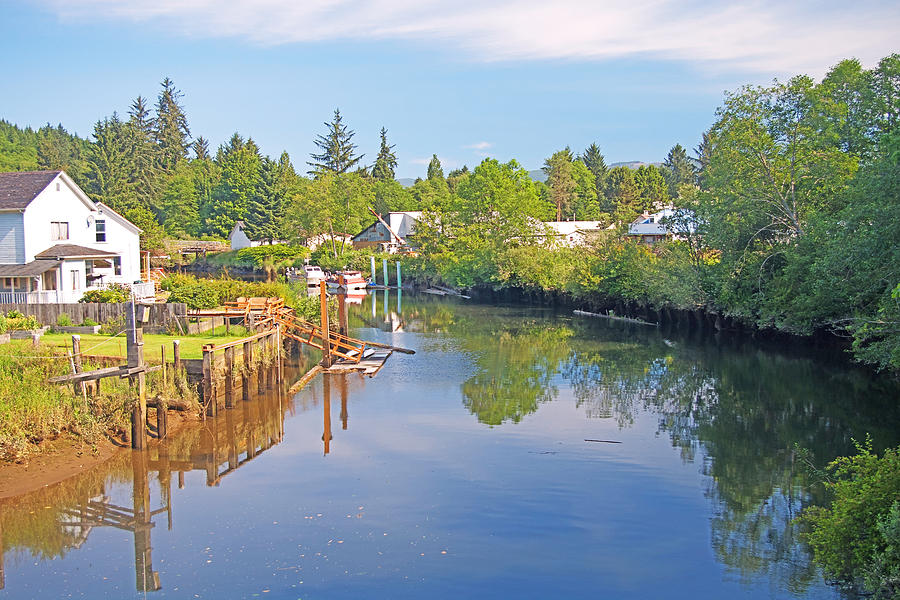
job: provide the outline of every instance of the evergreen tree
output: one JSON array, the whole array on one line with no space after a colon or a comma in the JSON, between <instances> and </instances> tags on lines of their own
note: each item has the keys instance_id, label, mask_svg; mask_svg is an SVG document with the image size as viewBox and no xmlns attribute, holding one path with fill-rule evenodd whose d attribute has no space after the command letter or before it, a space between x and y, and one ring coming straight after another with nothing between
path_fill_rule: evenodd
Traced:
<instances>
[{"instance_id":1,"label":"evergreen tree","mask_svg":"<svg viewBox=\"0 0 900 600\"><path fill-rule=\"evenodd\" d=\"M86 169L85 155L89 146L86 141L68 133L60 123L57 127L52 127L48 124L37 131L37 165L38 169L57 170L64 170L77 182L83 182Z\"/></svg>"},{"instance_id":2,"label":"evergreen tree","mask_svg":"<svg viewBox=\"0 0 900 600\"><path fill-rule=\"evenodd\" d=\"M443 169L441 163L436 154L433 154L431 161L429 163L427 170L427 180L433 180L437 179L441 180L445 180Z\"/></svg>"},{"instance_id":3,"label":"evergreen tree","mask_svg":"<svg viewBox=\"0 0 900 600\"><path fill-rule=\"evenodd\" d=\"M257 192L260 183L262 158L255 143L250 138L245 142L239 134L235 133L227 144L220 147L217 153L216 164L221 170L221 177L209 203L201 207L201 215L204 221L206 231L214 236L226 237L237 221L245 219L251 199Z\"/></svg>"},{"instance_id":4,"label":"evergreen tree","mask_svg":"<svg viewBox=\"0 0 900 600\"><path fill-rule=\"evenodd\" d=\"M159 165L165 171L173 171L178 162L186 158L188 148L190 144L190 132L185 114L180 102L183 95L180 91L176 89L173 81L167 77L162 83L162 90L159 95L156 108L156 116L153 129L154 139L158 147L159 155Z\"/></svg>"},{"instance_id":5,"label":"evergreen tree","mask_svg":"<svg viewBox=\"0 0 900 600\"><path fill-rule=\"evenodd\" d=\"M680 144L676 144L669 152L664 162L665 171L664 172L668 187L668 193L670 197L678 197L678 189L681 184L693 184L695 180L695 169L693 164L687 156L686 151Z\"/></svg>"},{"instance_id":6,"label":"evergreen tree","mask_svg":"<svg viewBox=\"0 0 900 600\"><path fill-rule=\"evenodd\" d=\"M670 201L666 179L662 171L656 165L643 165L633 172L633 177L639 198L642 210L649 209L659 210Z\"/></svg>"},{"instance_id":7,"label":"evergreen tree","mask_svg":"<svg viewBox=\"0 0 900 600\"><path fill-rule=\"evenodd\" d=\"M122 122L115 111L112 116L96 123L94 127L94 142L91 146L88 158L88 187L93 199L101 201L122 214L135 205L136 200L132 183L133 164L132 139L126 123Z\"/></svg>"},{"instance_id":8,"label":"evergreen tree","mask_svg":"<svg viewBox=\"0 0 900 600\"><path fill-rule=\"evenodd\" d=\"M130 178L134 187L136 198L148 208L158 211L159 179L159 162L157 148L154 143L154 121L143 97L139 96L132 103L127 124L131 143L132 163L132 171Z\"/></svg>"},{"instance_id":9,"label":"evergreen tree","mask_svg":"<svg viewBox=\"0 0 900 600\"><path fill-rule=\"evenodd\" d=\"M634 180L633 172L628 167L620 166L609 170L606 180L606 196L612 204L611 208L615 211L616 217L620 222L629 222L640 213L642 208L638 190Z\"/></svg>"},{"instance_id":10,"label":"evergreen tree","mask_svg":"<svg viewBox=\"0 0 900 600\"><path fill-rule=\"evenodd\" d=\"M318 135L313 143L321 150L320 154L311 153L312 162L306 163L314 169L308 173L317 176L326 173L335 173L340 174L345 173L357 165L364 155L356 156L355 151L357 146L351 142L355 132L347 128L342 122L342 118L339 109L335 109L332 123L324 123L328 130L325 135Z\"/></svg>"},{"instance_id":11,"label":"evergreen tree","mask_svg":"<svg viewBox=\"0 0 900 600\"><path fill-rule=\"evenodd\" d=\"M266 157L262 159L259 181L255 193L250 199L245 219L249 235L255 239L266 240L272 243L276 240L285 238L284 219L289 192L296 184L297 177L287 152L283 152L277 162Z\"/></svg>"},{"instance_id":12,"label":"evergreen tree","mask_svg":"<svg viewBox=\"0 0 900 600\"><path fill-rule=\"evenodd\" d=\"M595 186L597 190L604 190L605 180L608 169L604 157L596 143L592 143L578 159L584 164L595 177Z\"/></svg>"},{"instance_id":13,"label":"evergreen tree","mask_svg":"<svg viewBox=\"0 0 900 600\"><path fill-rule=\"evenodd\" d=\"M386 138L387 131L383 126L380 133L381 139L381 146L372 171L372 175L375 179L385 181L395 179L395 171L397 164L397 158L393 151L394 145L388 145Z\"/></svg>"},{"instance_id":14,"label":"evergreen tree","mask_svg":"<svg viewBox=\"0 0 900 600\"><path fill-rule=\"evenodd\" d=\"M198 136L191 146L197 160L210 160L209 143L203 136Z\"/></svg>"},{"instance_id":15,"label":"evergreen tree","mask_svg":"<svg viewBox=\"0 0 900 600\"><path fill-rule=\"evenodd\" d=\"M563 150L554 153L550 158L546 159L542 169L547 177L546 183L549 194L549 199L556 209L556 221L561 221L564 216L568 216L575 197L575 190L577 186L574 175L572 152L568 147Z\"/></svg>"}]
</instances>

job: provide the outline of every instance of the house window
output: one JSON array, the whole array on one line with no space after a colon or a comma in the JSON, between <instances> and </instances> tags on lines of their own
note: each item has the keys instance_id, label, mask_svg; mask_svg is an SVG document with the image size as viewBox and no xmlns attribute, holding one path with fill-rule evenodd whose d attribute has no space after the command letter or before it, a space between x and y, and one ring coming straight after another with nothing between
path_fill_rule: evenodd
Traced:
<instances>
[{"instance_id":1,"label":"house window","mask_svg":"<svg viewBox=\"0 0 900 600\"><path fill-rule=\"evenodd\" d=\"M5 278L4 279L4 287L8 289L13 289L13 278L9 277Z\"/></svg>"},{"instance_id":2,"label":"house window","mask_svg":"<svg viewBox=\"0 0 900 600\"><path fill-rule=\"evenodd\" d=\"M105 220L99 219L95 221L96 242L106 242L106 233Z\"/></svg>"},{"instance_id":3,"label":"house window","mask_svg":"<svg viewBox=\"0 0 900 600\"><path fill-rule=\"evenodd\" d=\"M114 271L115 276L119 276L122 274L121 265L121 256L117 256L112 259L113 263Z\"/></svg>"},{"instance_id":4,"label":"house window","mask_svg":"<svg viewBox=\"0 0 900 600\"><path fill-rule=\"evenodd\" d=\"M51 241L60 241L69 239L69 231L68 222L51 222Z\"/></svg>"}]
</instances>

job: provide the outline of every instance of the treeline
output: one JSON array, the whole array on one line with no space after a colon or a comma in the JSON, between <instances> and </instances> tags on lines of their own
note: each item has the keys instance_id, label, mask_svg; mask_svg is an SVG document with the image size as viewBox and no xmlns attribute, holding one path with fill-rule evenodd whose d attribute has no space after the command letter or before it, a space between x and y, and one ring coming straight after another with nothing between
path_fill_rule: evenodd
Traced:
<instances>
[{"instance_id":1,"label":"treeline","mask_svg":"<svg viewBox=\"0 0 900 600\"><path fill-rule=\"evenodd\" d=\"M750 325L804 335L824 330L852 339L855 357L883 369L900 369L900 57L892 54L869 71L852 59L837 64L818 84L805 75L766 86L747 86L727 95L710 130L703 135L693 162L686 160L685 177L675 177L670 164L660 171L671 187L657 198L640 197L634 205L610 192L615 169L608 173L597 201L614 200L601 214L620 227L599 237L590 249L549 248L546 236L534 235L534 220L545 217L548 204L560 207L559 215L578 203L577 186L562 184L551 174L545 187L533 185L515 162L503 165L489 159L452 184L449 201L426 215L418 237L424 252L415 265L421 276L432 276L460 286L513 287L566 296L599 306L623 302L644 306L708 311ZM622 241L629 213L672 196L678 209L668 225L682 238L652 247ZM551 156L545 168L552 169L556 160L570 165L566 151ZM573 174L587 166L586 152L571 163Z\"/></svg>"},{"instance_id":2,"label":"treeline","mask_svg":"<svg viewBox=\"0 0 900 600\"><path fill-rule=\"evenodd\" d=\"M421 254L411 266L420 275L460 286L518 287L563 294L597 305L619 301L659 308L703 309L757 326L806 335L823 329L853 338L855 356L880 367L900 369L900 213L898 161L900 157L900 56L893 54L868 71L856 59L839 62L818 84L805 75L767 86L747 86L729 94L691 156L677 143L661 166L608 168L596 143L577 154L566 148L550 154L543 167L547 182L535 182L517 162L491 159L447 173L434 155L424 177L408 189L395 182L396 155L382 127L379 152L371 163L365 163L338 109L334 113L301 175L286 152L275 158L264 156L252 139L236 133L213 153L204 137L193 137L174 82L166 78L154 106L139 95L123 118L114 113L95 124L91 141L49 125L36 131L0 122L0 169L64 168L93 197L110 205L144 229L144 247L157 247L167 237L224 237L239 219L253 238L297 242L319 235L355 234L372 219L369 210L425 210L416 235ZM679 207L670 225L682 239L651 248L623 241L622 233L636 214L669 204ZM598 220L613 227L588 249L556 248L539 222L557 219ZM334 242L334 255L345 248Z\"/></svg>"},{"instance_id":3,"label":"treeline","mask_svg":"<svg viewBox=\"0 0 900 600\"><path fill-rule=\"evenodd\" d=\"M161 248L164 238L223 238L240 219L253 239L298 241L321 234L356 233L371 219L370 206L377 211L442 209L452 204L461 182L471 174L468 166L445 174L439 160L434 155L425 177L406 189L395 180L396 156L383 127L379 153L370 164L364 163L353 140L355 133L346 126L338 109L322 134L313 141L319 150L310 156L305 173L299 172L286 151L276 158L263 155L253 139L237 133L213 151L205 137L193 135L182 104L183 95L169 78L164 80L155 103L139 95L122 117L116 111L95 124L89 140L70 133L61 125L33 130L0 121L0 171L63 169L94 198L111 206L144 229L142 243L145 249ZM608 168L598 146L593 144L577 157L567 148L553 154L543 165L548 183L530 182L541 201L540 219L623 220L645 209L664 204L675 194L680 183L694 181L694 164L680 145L673 148L664 166L646 165L634 171L625 167Z\"/></svg>"}]
</instances>

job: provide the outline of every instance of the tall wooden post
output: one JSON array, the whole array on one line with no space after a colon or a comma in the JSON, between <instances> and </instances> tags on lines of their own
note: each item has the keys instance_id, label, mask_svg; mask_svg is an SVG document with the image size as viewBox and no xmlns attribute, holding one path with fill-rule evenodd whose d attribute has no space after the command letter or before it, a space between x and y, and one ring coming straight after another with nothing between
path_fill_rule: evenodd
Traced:
<instances>
[{"instance_id":1,"label":"tall wooden post","mask_svg":"<svg viewBox=\"0 0 900 600\"><path fill-rule=\"evenodd\" d=\"M214 369L214 358L211 344L208 344L203 347L203 360L202 364L203 376L203 401L205 405L204 415L208 416L216 416L218 407L216 397Z\"/></svg>"},{"instance_id":2,"label":"tall wooden post","mask_svg":"<svg viewBox=\"0 0 900 600\"><path fill-rule=\"evenodd\" d=\"M133 449L143 449L146 445L146 374L142 371L131 377L137 388L137 399L133 402L132 409L131 445ZM127 364L128 368L144 367L143 338L142 326L138 326L136 315L137 308L134 302L128 302L126 307L127 355Z\"/></svg>"},{"instance_id":3,"label":"tall wooden post","mask_svg":"<svg viewBox=\"0 0 900 600\"><path fill-rule=\"evenodd\" d=\"M388 287L389 283L388 278L388 266L387 259L383 257L383 263L382 265L384 284L385 287Z\"/></svg>"},{"instance_id":4,"label":"tall wooden post","mask_svg":"<svg viewBox=\"0 0 900 600\"><path fill-rule=\"evenodd\" d=\"M247 403L251 398L250 375L252 364L252 342L245 342L243 345L243 363L242 388L242 400Z\"/></svg>"},{"instance_id":5,"label":"tall wooden post","mask_svg":"<svg viewBox=\"0 0 900 600\"><path fill-rule=\"evenodd\" d=\"M73 364L75 373L81 373L83 370L82 359L80 345L80 335L74 334L71 336L72 344ZM86 397L86 386L85 382L74 383L74 393L83 397Z\"/></svg>"},{"instance_id":6,"label":"tall wooden post","mask_svg":"<svg viewBox=\"0 0 900 600\"><path fill-rule=\"evenodd\" d=\"M375 259L374 255L370 256L371 275L372 283L373 285L377 285Z\"/></svg>"},{"instance_id":7,"label":"tall wooden post","mask_svg":"<svg viewBox=\"0 0 900 600\"><path fill-rule=\"evenodd\" d=\"M280 323L276 325L277 372L277 378L279 389L282 385L283 379L283 362L284 346L281 325Z\"/></svg>"},{"instance_id":8,"label":"tall wooden post","mask_svg":"<svg viewBox=\"0 0 900 600\"><path fill-rule=\"evenodd\" d=\"M338 304L339 328L340 335L347 336L349 328L348 325L348 309L346 299L346 294L337 294Z\"/></svg>"},{"instance_id":9,"label":"tall wooden post","mask_svg":"<svg viewBox=\"0 0 900 600\"><path fill-rule=\"evenodd\" d=\"M327 289L325 281L320 281L320 301L321 321L322 343L322 354L323 352L322 365L326 368L330 368L332 364L330 345L330 337L327 304Z\"/></svg>"},{"instance_id":10,"label":"tall wooden post","mask_svg":"<svg viewBox=\"0 0 900 600\"><path fill-rule=\"evenodd\" d=\"M234 406L233 390L234 386L233 368L234 366L234 347L231 346L225 349L225 408L228 409Z\"/></svg>"},{"instance_id":11,"label":"tall wooden post","mask_svg":"<svg viewBox=\"0 0 900 600\"><path fill-rule=\"evenodd\" d=\"M257 394L263 394L265 391L265 361L266 357L265 352L264 339L260 338L256 342L259 355L259 363L256 375L257 375Z\"/></svg>"},{"instance_id":12,"label":"tall wooden post","mask_svg":"<svg viewBox=\"0 0 900 600\"><path fill-rule=\"evenodd\" d=\"M174 371L173 380L180 374L181 370L180 344L180 340L173 340L173 361Z\"/></svg>"},{"instance_id":13,"label":"tall wooden post","mask_svg":"<svg viewBox=\"0 0 900 600\"><path fill-rule=\"evenodd\" d=\"M398 291L401 287L401 265L400 261L396 261L396 271L397 285Z\"/></svg>"}]
</instances>

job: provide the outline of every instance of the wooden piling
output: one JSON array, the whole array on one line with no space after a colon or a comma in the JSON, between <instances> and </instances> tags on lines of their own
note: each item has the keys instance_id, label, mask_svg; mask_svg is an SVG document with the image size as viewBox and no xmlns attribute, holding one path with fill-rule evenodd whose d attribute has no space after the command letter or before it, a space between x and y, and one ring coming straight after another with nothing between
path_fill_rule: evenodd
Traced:
<instances>
[{"instance_id":1,"label":"wooden piling","mask_svg":"<svg viewBox=\"0 0 900 600\"><path fill-rule=\"evenodd\" d=\"M234 405L233 393L234 381L233 373L234 359L234 347L232 346L225 349L225 408L232 408Z\"/></svg>"},{"instance_id":2,"label":"wooden piling","mask_svg":"<svg viewBox=\"0 0 900 600\"><path fill-rule=\"evenodd\" d=\"M348 309L346 301L346 294L337 294L338 303L339 329L340 336L348 336Z\"/></svg>"},{"instance_id":3,"label":"wooden piling","mask_svg":"<svg viewBox=\"0 0 900 600\"><path fill-rule=\"evenodd\" d=\"M332 362L330 346L330 337L327 304L327 288L325 280L320 282L320 300L321 324L322 340L322 355L323 353L322 363L323 367L328 368L332 367Z\"/></svg>"},{"instance_id":4,"label":"wooden piling","mask_svg":"<svg viewBox=\"0 0 900 600\"><path fill-rule=\"evenodd\" d=\"M72 356L74 371L76 373L81 373L83 370L83 366L80 345L80 335L74 334L71 336L72 344ZM75 395L81 395L86 401L86 385L84 381L73 384Z\"/></svg>"},{"instance_id":5,"label":"wooden piling","mask_svg":"<svg viewBox=\"0 0 900 600\"><path fill-rule=\"evenodd\" d=\"M182 366L181 362L180 351L180 340L173 340L173 360L174 372L176 376L180 374Z\"/></svg>"},{"instance_id":6,"label":"wooden piling","mask_svg":"<svg viewBox=\"0 0 900 600\"><path fill-rule=\"evenodd\" d=\"M133 449L143 449L146 445L146 374L142 371L130 379L137 387L137 399L133 402L131 428L132 432L131 445ZM137 308L133 302L129 302L126 307L127 355L127 361L128 367L145 367L143 349L143 328L138 326L136 315Z\"/></svg>"},{"instance_id":7,"label":"wooden piling","mask_svg":"<svg viewBox=\"0 0 900 600\"><path fill-rule=\"evenodd\" d=\"M158 439L165 439L167 436L167 408L163 402L158 402L156 406L157 434Z\"/></svg>"},{"instance_id":8,"label":"wooden piling","mask_svg":"<svg viewBox=\"0 0 900 600\"><path fill-rule=\"evenodd\" d=\"M265 358L266 358L264 350L264 343L262 338L257 340L257 349L259 356L259 364L257 370L257 394L263 394L265 390L265 374L263 366Z\"/></svg>"},{"instance_id":9,"label":"wooden piling","mask_svg":"<svg viewBox=\"0 0 900 600\"><path fill-rule=\"evenodd\" d=\"M203 346L202 374L203 380L203 396L202 400L205 406L204 414L211 417L217 415L217 404L215 396L214 360L213 352L209 349L210 345Z\"/></svg>"},{"instance_id":10,"label":"wooden piling","mask_svg":"<svg viewBox=\"0 0 900 600\"><path fill-rule=\"evenodd\" d=\"M161 345L160 353L162 370L163 383L165 386L168 382L166 358L165 345Z\"/></svg>"},{"instance_id":11,"label":"wooden piling","mask_svg":"<svg viewBox=\"0 0 900 600\"><path fill-rule=\"evenodd\" d=\"M247 403L251 398L250 375L250 371L252 364L252 342L245 342L243 345L243 363L242 386L242 400Z\"/></svg>"}]
</instances>

